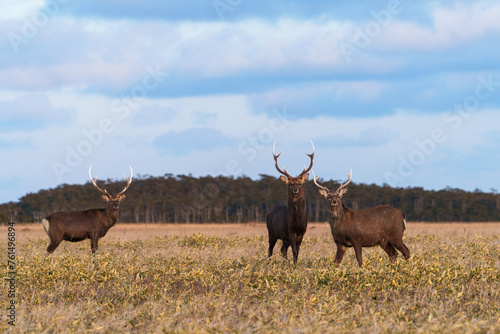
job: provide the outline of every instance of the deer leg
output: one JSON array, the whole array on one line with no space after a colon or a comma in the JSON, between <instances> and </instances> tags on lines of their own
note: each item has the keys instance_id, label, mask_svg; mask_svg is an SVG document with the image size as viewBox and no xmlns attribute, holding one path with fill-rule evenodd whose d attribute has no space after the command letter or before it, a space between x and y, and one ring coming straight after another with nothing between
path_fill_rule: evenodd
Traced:
<instances>
[{"instance_id":1,"label":"deer leg","mask_svg":"<svg viewBox=\"0 0 500 334\"><path fill-rule=\"evenodd\" d=\"M294 253L294 262L296 263L298 259L298 256L301 244L302 243L304 234L300 235L297 235L295 244L296 248L296 253ZM292 245L292 251L293 249L293 243Z\"/></svg>"},{"instance_id":2,"label":"deer leg","mask_svg":"<svg viewBox=\"0 0 500 334\"><path fill-rule=\"evenodd\" d=\"M283 240L281 249L281 253L284 258L287 258L287 252L288 248L290 245L291 244L287 241Z\"/></svg>"},{"instance_id":3,"label":"deer leg","mask_svg":"<svg viewBox=\"0 0 500 334\"><path fill-rule=\"evenodd\" d=\"M402 240L397 242L396 242L392 244L393 246L401 252L407 261L410 259L410 254L409 250L405 244L404 244Z\"/></svg>"},{"instance_id":4,"label":"deer leg","mask_svg":"<svg viewBox=\"0 0 500 334\"><path fill-rule=\"evenodd\" d=\"M54 240L51 240L51 241L48 247L47 248L47 252L48 254L52 254L58 246L60 244L60 240L59 242Z\"/></svg>"},{"instance_id":5,"label":"deer leg","mask_svg":"<svg viewBox=\"0 0 500 334\"><path fill-rule=\"evenodd\" d=\"M355 254L359 265L361 268L363 263L362 256L362 248L361 243L356 243L353 245L355 252Z\"/></svg>"},{"instance_id":6,"label":"deer leg","mask_svg":"<svg viewBox=\"0 0 500 334\"><path fill-rule=\"evenodd\" d=\"M275 238L271 236L269 238L269 242L268 257L271 257L273 253L273 250L277 241L277 238Z\"/></svg>"},{"instance_id":7,"label":"deer leg","mask_svg":"<svg viewBox=\"0 0 500 334\"><path fill-rule=\"evenodd\" d=\"M335 257L335 263L336 265L340 264L347 249L348 248L340 244L335 244L337 245L337 249Z\"/></svg>"},{"instance_id":8,"label":"deer leg","mask_svg":"<svg viewBox=\"0 0 500 334\"><path fill-rule=\"evenodd\" d=\"M97 250L98 248L98 240L100 239L96 238L92 238L94 239L91 239L91 247L93 255Z\"/></svg>"},{"instance_id":9,"label":"deer leg","mask_svg":"<svg viewBox=\"0 0 500 334\"><path fill-rule=\"evenodd\" d=\"M297 242L298 236L294 233L293 233L290 238L293 256L293 260L295 264L296 263L298 258L298 255L300 244L301 243L297 244Z\"/></svg>"},{"instance_id":10,"label":"deer leg","mask_svg":"<svg viewBox=\"0 0 500 334\"><path fill-rule=\"evenodd\" d=\"M297 254L299 252L301 244L302 243L304 234L300 235L298 235L296 239Z\"/></svg>"},{"instance_id":11,"label":"deer leg","mask_svg":"<svg viewBox=\"0 0 500 334\"><path fill-rule=\"evenodd\" d=\"M387 253L389 257L391 262L393 263L395 262L397 257L397 253L394 247L390 244L386 242L380 244L380 247Z\"/></svg>"}]
</instances>

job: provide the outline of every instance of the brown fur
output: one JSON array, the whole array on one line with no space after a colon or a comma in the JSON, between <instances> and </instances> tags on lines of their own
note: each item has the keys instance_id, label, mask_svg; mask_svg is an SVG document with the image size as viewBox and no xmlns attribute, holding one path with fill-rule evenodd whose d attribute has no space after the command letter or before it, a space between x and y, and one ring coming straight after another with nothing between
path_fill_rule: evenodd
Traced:
<instances>
[{"instance_id":1,"label":"brown fur","mask_svg":"<svg viewBox=\"0 0 500 334\"><path fill-rule=\"evenodd\" d=\"M44 229L48 225L47 233L50 239L50 243L46 250L49 254L53 253L60 243L64 240L74 242L90 239L92 252L93 254L98 248L98 242L100 238L104 237L109 229L117 223L118 217L119 203L125 198L125 194L118 197L107 197L103 194L103 198L109 203L105 209L95 209L83 211L66 211L54 213L44 219L49 223L44 222Z\"/></svg>"},{"instance_id":2,"label":"brown fur","mask_svg":"<svg viewBox=\"0 0 500 334\"><path fill-rule=\"evenodd\" d=\"M274 246L278 239L282 239L282 244L281 253L286 259L288 246L292 246L293 258L295 264L297 262L300 246L307 228L306 204L303 185L307 180L309 176L308 172L313 167L315 150L311 141L313 149L312 154L307 154L310 158L310 164L308 168L303 170L297 177L293 177L288 174L285 169L281 170L278 165L277 161L281 153L277 155L274 152L275 143L273 146L273 155L277 171L281 173L280 179L288 186L288 202L287 206L276 206L267 217L267 225L269 236L269 242L268 257L272 256Z\"/></svg>"},{"instance_id":3,"label":"brown fur","mask_svg":"<svg viewBox=\"0 0 500 334\"><path fill-rule=\"evenodd\" d=\"M388 255L391 262L395 261L397 257L396 249L400 251L408 261L410 257L410 253L402 239L406 224L405 217L401 210L387 205L378 206L371 208L357 211L346 208L340 200L347 191L344 184L335 192L330 191L325 187L315 184L323 188L318 191L327 201L331 231L337 250L335 258L335 263L340 264L348 246L354 248L357 260L360 267L362 266L362 247L371 247L379 245Z\"/></svg>"},{"instance_id":4,"label":"brown fur","mask_svg":"<svg viewBox=\"0 0 500 334\"><path fill-rule=\"evenodd\" d=\"M83 211L69 211L57 212L49 216L42 220L43 227L50 239L50 243L47 249L48 254L53 253L60 243L64 240L74 242L90 239L92 252L93 254L98 248L98 242L100 238L104 237L109 229L117 223L120 202L126 197L122 194L128 189L132 181L133 173L132 167L129 165L131 174L130 178L126 178L127 183L124 189L116 195L112 195L106 190L101 189L96 183L97 177L94 180L91 175L92 164L89 169L89 177L94 187L102 194L102 198L108 203L106 209L94 209Z\"/></svg>"},{"instance_id":5,"label":"brown fur","mask_svg":"<svg viewBox=\"0 0 500 334\"><path fill-rule=\"evenodd\" d=\"M269 243L268 256L271 257L273 252L274 247L278 239L282 240L281 254L286 258L288 247L291 246L292 248L294 262L297 262L300 246L304 235L307 229L307 222L305 197L302 184L307 180L309 174L306 174L299 178L295 178L289 179L283 176L281 177L282 181L288 185L288 206L276 206L267 217L267 227L269 235Z\"/></svg>"}]
</instances>

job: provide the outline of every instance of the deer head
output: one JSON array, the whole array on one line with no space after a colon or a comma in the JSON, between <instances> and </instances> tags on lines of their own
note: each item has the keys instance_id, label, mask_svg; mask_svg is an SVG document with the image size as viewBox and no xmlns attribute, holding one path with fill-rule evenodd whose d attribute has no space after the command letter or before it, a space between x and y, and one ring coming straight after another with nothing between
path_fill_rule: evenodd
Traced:
<instances>
[{"instance_id":1,"label":"deer head","mask_svg":"<svg viewBox=\"0 0 500 334\"><path fill-rule=\"evenodd\" d=\"M279 167L277 162L278 158L281 154L281 151L277 156L274 151L276 142L274 142L273 149L273 155L276 169L283 175L279 177L282 181L282 182L288 185L288 195L294 197L303 194L303 189L302 185L308 179L309 175L308 173L311 169L313 165L314 159L315 149L313 144L311 140L313 150L312 154L305 154L310 157L310 166L306 169L304 166L304 170L296 177L291 176L287 173L284 167L282 171Z\"/></svg>"},{"instance_id":2,"label":"deer head","mask_svg":"<svg viewBox=\"0 0 500 334\"><path fill-rule=\"evenodd\" d=\"M341 200L347 191L346 186L351 182L352 176L352 169L348 176L348 181L345 183L340 185L336 191L330 191L327 187L320 185L317 181L320 176L316 177L313 173L314 182L319 189L320 195L324 197L327 201L328 207L329 205L329 210L333 210L333 213L337 212L343 208Z\"/></svg>"},{"instance_id":3,"label":"deer head","mask_svg":"<svg viewBox=\"0 0 500 334\"><path fill-rule=\"evenodd\" d=\"M106 189L102 189L96 184L97 178L93 179L91 175L91 172L92 164L89 169L89 177L92 183L97 190L103 194L102 197L108 204L108 208L109 207L114 210L118 210L119 208L119 203L124 200L125 196L124 194L125 192L129 187L132 181L133 175L133 171L131 166L129 165L130 170L131 174L130 178L127 178L124 174L124 176L127 181L127 183L124 189L115 195L114 196L109 193Z\"/></svg>"}]
</instances>

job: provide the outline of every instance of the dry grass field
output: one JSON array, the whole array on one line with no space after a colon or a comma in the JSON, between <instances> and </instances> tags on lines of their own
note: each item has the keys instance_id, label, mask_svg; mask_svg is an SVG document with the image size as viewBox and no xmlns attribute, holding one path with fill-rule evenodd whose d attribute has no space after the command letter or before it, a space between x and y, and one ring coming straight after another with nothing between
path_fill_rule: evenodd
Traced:
<instances>
[{"instance_id":1,"label":"dry grass field","mask_svg":"<svg viewBox=\"0 0 500 334\"><path fill-rule=\"evenodd\" d=\"M441 224L409 223L404 239L413 256L409 263L400 256L395 264L390 264L386 255L380 248L364 249L364 268L358 268L353 250L349 250L340 266L333 266L334 247L327 223L309 224L297 264L279 255L279 241L272 259L267 259L267 232L264 224L226 225L143 224L139 225L116 225L100 242L99 251L92 257L88 241L73 243L63 242L51 257L44 254L49 241L40 225L16 225L16 260L15 277L16 327L9 326L5 305L0 331L48 333L75 332L120 333L126 332L149 333L199 332L204 333L236 332L240 333L267 332L294 333L391 333L395 332L414 333L500 333L500 224ZM2 277L9 277L7 231L5 226L0 228L3 257ZM10 282L4 279L0 293L2 304L7 305L12 299L7 296Z\"/></svg>"},{"instance_id":2,"label":"dry grass field","mask_svg":"<svg viewBox=\"0 0 500 334\"><path fill-rule=\"evenodd\" d=\"M247 237L258 237L267 236L267 229L264 223L250 223L248 224L118 224L111 228L103 240L110 239L122 240L122 241L139 239L144 240L174 236L189 236L200 233L206 235L221 237L230 237L234 236ZM470 234L487 235L500 234L500 223L413 223L409 222L405 234L406 236L425 235L429 234L438 235L465 235ZM30 238L48 238L43 229L42 224L16 224L17 236L17 241L24 241ZM306 236L331 238L330 228L327 222L321 223L309 223ZM6 236L7 226L0 226L0 235Z\"/></svg>"}]
</instances>

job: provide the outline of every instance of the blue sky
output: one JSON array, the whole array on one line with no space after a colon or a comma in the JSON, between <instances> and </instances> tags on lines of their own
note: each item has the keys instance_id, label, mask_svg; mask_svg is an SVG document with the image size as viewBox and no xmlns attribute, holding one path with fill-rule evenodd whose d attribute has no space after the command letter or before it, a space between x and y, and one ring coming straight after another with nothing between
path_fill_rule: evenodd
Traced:
<instances>
[{"instance_id":1,"label":"blue sky","mask_svg":"<svg viewBox=\"0 0 500 334\"><path fill-rule=\"evenodd\" d=\"M130 163L137 175L183 174L249 176L256 179L261 174L277 175L271 153L274 139L277 151L283 151L280 161L291 174L298 174L307 163L312 139L316 148L315 173L326 179L341 180L352 167L354 182L384 184L400 187L414 186L438 190L448 186L468 190L500 189L500 20L500 4L496 1L279 1L265 2L261 0L143 1L4 0L0 5L0 153L2 160L0 179L0 203L18 200L23 195L63 184L86 183L89 165L100 179L120 179Z\"/></svg>"}]
</instances>

